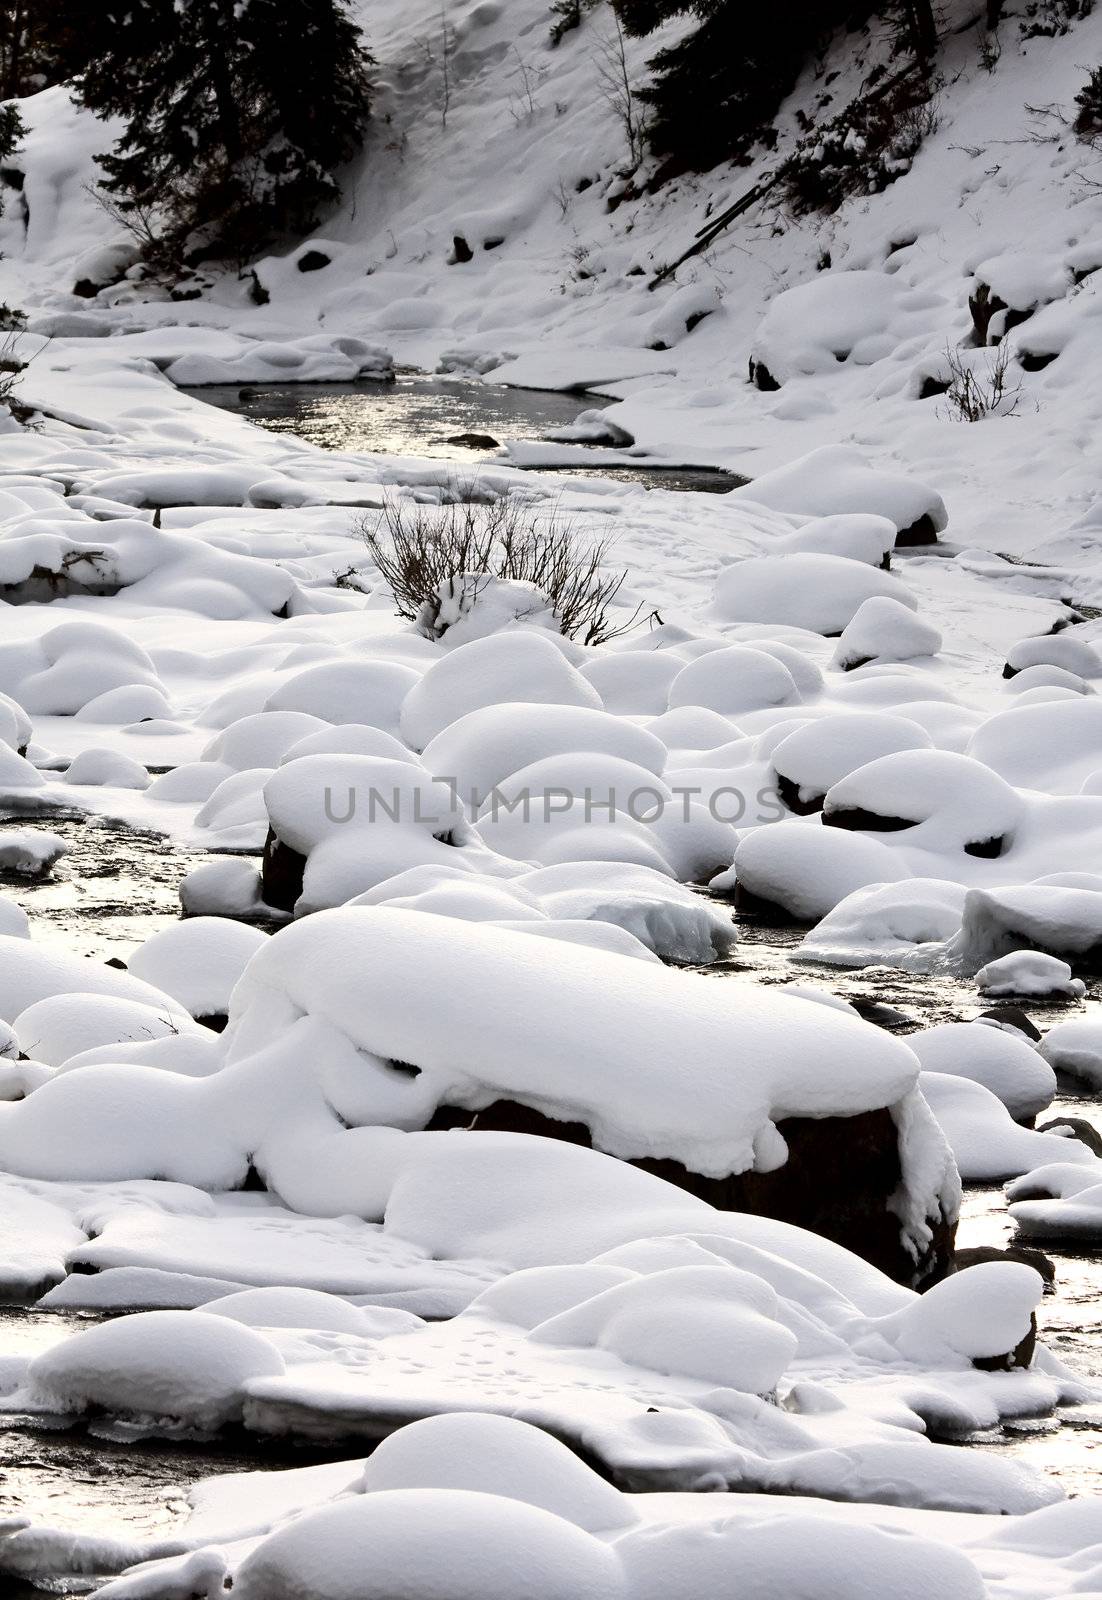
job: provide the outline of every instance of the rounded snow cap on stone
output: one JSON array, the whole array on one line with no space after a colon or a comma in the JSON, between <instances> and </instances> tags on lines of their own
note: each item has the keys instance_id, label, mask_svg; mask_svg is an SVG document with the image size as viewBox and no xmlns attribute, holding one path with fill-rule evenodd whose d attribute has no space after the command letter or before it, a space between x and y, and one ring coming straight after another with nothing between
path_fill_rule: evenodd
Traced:
<instances>
[{"instance_id":1,"label":"rounded snow cap on stone","mask_svg":"<svg viewBox=\"0 0 1102 1600\"><path fill-rule=\"evenodd\" d=\"M669 707L698 706L729 716L770 707L799 703L799 690L790 672L776 657L764 651L741 645L732 645L698 657L683 668L669 687Z\"/></svg>"},{"instance_id":2,"label":"rounded snow cap on stone","mask_svg":"<svg viewBox=\"0 0 1102 1600\"><path fill-rule=\"evenodd\" d=\"M897 881L910 875L891 848L878 840L794 820L755 829L742 837L733 862L738 888L781 909L797 920L808 924L818 922L849 895L868 886Z\"/></svg>"},{"instance_id":3,"label":"rounded snow cap on stone","mask_svg":"<svg viewBox=\"0 0 1102 1600\"><path fill-rule=\"evenodd\" d=\"M265 711L292 710L334 724L366 724L397 735L402 704L419 680L419 674L412 668L397 662L377 660L373 661L340 660L313 665L285 680L268 698L264 707Z\"/></svg>"},{"instance_id":4,"label":"rounded snow cap on stone","mask_svg":"<svg viewBox=\"0 0 1102 1600\"><path fill-rule=\"evenodd\" d=\"M1025 788L1041 789L1051 793L1077 793L1087 777L1098 768L1102 736L1102 698L1090 695L1053 703L1016 706L994 714L975 729L966 752L992 769L1010 783Z\"/></svg>"},{"instance_id":5,"label":"rounded snow cap on stone","mask_svg":"<svg viewBox=\"0 0 1102 1600\"><path fill-rule=\"evenodd\" d=\"M885 566L895 543L897 528L889 518L872 514L850 513L814 518L793 532L774 541L772 547L774 553L785 554L802 551L845 557L879 568Z\"/></svg>"},{"instance_id":6,"label":"rounded snow cap on stone","mask_svg":"<svg viewBox=\"0 0 1102 1600\"><path fill-rule=\"evenodd\" d=\"M1060 633L1022 639L1011 646L1007 653L1004 676L1008 677L1036 665L1049 665L1058 667L1083 679L1093 678L1102 674L1102 655L1089 643L1066 631Z\"/></svg>"},{"instance_id":7,"label":"rounded snow cap on stone","mask_svg":"<svg viewBox=\"0 0 1102 1600\"><path fill-rule=\"evenodd\" d=\"M669 686L684 664L680 657L669 651L638 651L613 654L598 654L581 669L583 675L598 692L606 709L619 715L657 715L666 710Z\"/></svg>"},{"instance_id":8,"label":"rounded snow cap on stone","mask_svg":"<svg viewBox=\"0 0 1102 1600\"><path fill-rule=\"evenodd\" d=\"M602 708L601 696L588 680L567 661L561 649L544 634L511 629L461 645L434 663L405 698L401 716L401 735L415 750L424 750L437 735L466 714L505 701Z\"/></svg>"},{"instance_id":9,"label":"rounded snow cap on stone","mask_svg":"<svg viewBox=\"0 0 1102 1600\"><path fill-rule=\"evenodd\" d=\"M894 277L875 270L834 270L780 292L770 302L754 338L750 369L765 368L756 378L759 387L774 388L793 378L836 371L840 361L851 360L863 366L887 356L898 340L900 285Z\"/></svg>"},{"instance_id":10,"label":"rounded snow cap on stone","mask_svg":"<svg viewBox=\"0 0 1102 1600\"><path fill-rule=\"evenodd\" d=\"M907 1035L907 1041L924 1071L965 1078L983 1085L1001 1100L1016 1120L1028 1120L1045 1109L1056 1095L1056 1074L1031 1045L1003 1029L980 1022L947 1022Z\"/></svg>"},{"instance_id":11,"label":"rounded snow cap on stone","mask_svg":"<svg viewBox=\"0 0 1102 1600\"><path fill-rule=\"evenodd\" d=\"M106 786L140 790L147 789L151 780L144 766L129 756L108 748L86 748L74 757L65 774L66 783L84 786Z\"/></svg>"},{"instance_id":12,"label":"rounded snow cap on stone","mask_svg":"<svg viewBox=\"0 0 1102 1600\"><path fill-rule=\"evenodd\" d=\"M632 1600L670 1600L673 1596L768 1600L875 1600L889 1596L896 1600L985 1600L989 1592L974 1563L964 1554L944 1542L831 1517L815 1517L786 1507L783 1513L752 1520L740 1515L725 1522L686 1523L675 1528L644 1526L625 1535L617 1544Z\"/></svg>"},{"instance_id":13,"label":"rounded snow cap on stone","mask_svg":"<svg viewBox=\"0 0 1102 1600\"><path fill-rule=\"evenodd\" d=\"M802 628L819 635L840 635L866 600L876 597L889 598L911 611L917 610L917 601L905 585L891 575L845 557L804 552L787 555L751 557L724 568L716 581L715 614L725 622L779 624Z\"/></svg>"},{"instance_id":14,"label":"rounded snow cap on stone","mask_svg":"<svg viewBox=\"0 0 1102 1600\"><path fill-rule=\"evenodd\" d=\"M285 749L271 765L282 765L303 756L317 754L354 754L417 762L418 760L400 740L380 728L358 724L346 724L338 726L325 726L303 737ZM258 762L261 766L270 763Z\"/></svg>"},{"instance_id":15,"label":"rounded snow cap on stone","mask_svg":"<svg viewBox=\"0 0 1102 1600\"><path fill-rule=\"evenodd\" d=\"M363 1486L366 1491L417 1489L458 1489L499 1496L532 1505L593 1533L622 1527L638 1520L629 1500L582 1462L568 1447L545 1432L515 1418L491 1414L455 1413L426 1418L404 1427L382 1441L364 1465Z\"/></svg>"},{"instance_id":16,"label":"rounded snow cap on stone","mask_svg":"<svg viewBox=\"0 0 1102 1600\"><path fill-rule=\"evenodd\" d=\"M772 749L772 767L781 784L782 798L797 812L818 809L826 792L848 774L882 756L905 750L930 748L932 742L927 731L906 717L884 713L836 713L805 723L783 737Z\"/></svg>"},{"instance_id":17,"label":"rounded snow cap on stone","mask_svg":"<svg viewBox=\"0 0 1102 1600\"><path fill-rule=\"evenodd\" d=\"M38 1000L17 1015L13 1023L23 1054L52 1066L59 1066L75 1054L97 1046L166 1037L181 1032L180 1018L165 1009L126 998L103 994L68 993L55 995Z\"/></svg>"},{"instance_id":18,"label":"rounded snow cap on stone","mask_svg":"<svg viewBox=\"0 0 1102 1600\"><path fill-rule=\"evenodd\" d=\"M201 759L205 762L217 762L236 771L258 768L274 768L290 748L312 734L332 732L329 722L298 710L266 711L242 716L219 732L202 750Z\"/></svg>"},{"instance_id":19,"label":"rounded snow cap on stone","mask_svg":"<svg viewBox=\"0 0 1102 1600\"><path fill-rule=\"evenodd\" d=\"M895 599L882 596L875 596L864 601L844 629L834 656L834 663L843 670L852 670L869 662L901 661L938 654L943 638L937 628L915 616L912 611Z\"/></svg>"},{"instance_id":20,"label":"rounded snow cap on stone","mask_svg":"<svg viewBox=\"0 0 1102 1600\"><path fill-rule=\"evenodd\" d=\"M496 784L524 765L543 758L576 752L599 752L637 763L653 774L662 774L668 753L662 740L634 723L604 711L576 705L509 703L489 705L460 717L424 747L422 762L427 771L444 782L454 783L463 803L477 810Z\"/></svg>"},{"instance_id":21,"label":"rounded snow cap on stone","mask_svg":"<svg viewBox=\"0 0 1102 1600\"><path fill-rule=\"evenodd\" d=\"M267 1535L244 1560L233 1581L236 1600L406 1600L561 1600L622 1600L626 1588L614 1550L574 1524L539 1508L495 1495L450 1489L407 1489L371 1492L304 1514Z\"/></svg>"},{"instance_id":22,"label":"rounded snow cap on stone","mask_svg":"<svg viewBox=\"0 0 1102 1600\"><path fill-rule=\"evenodd\" d=\"M1059 1024L1048 1031L1039 1047L1040 1054L1057 1070L1079 1079L1097 1089L1102 1087L1102 1021L1091 1018L1076 1018Z\"/></svg>"},{"instance_id":23,"label":"rounded snow cap on stone","mask_svg":"<svg viewBox=\"0 0 1102 1600\"><path fill-rule=\"evenodd\" d=\"M59 1400L63 1410L82 1411L93 1405L115 1415L173 1417L208 1431L241 1418L243 1384L251 1378L282 1375L285 1365L276 1347L259 1333L224 1318L199 1312L166 1310L130 1314L76 1334L32 1360L27 1375L35 1389Z\"/></svg>"},{"instance_id":24,"label":"rounded snow cap on stone","mask_svg":"<svg viewBox=\"0 0 1102 1600\"><path fill-rule=\"evenodd\" d=\"M984 996L989 998L1036 999L1081 999L1086 991L1086 983L1073 977L1070 965L1055 957L1041 952L1024 950L1010 953L987 964L976 973L977 987Z\"/></svg>"},{"instance_id":25,"label":"rounded snow cap on stone","mask_svg":"<svg viewBox=\"0 0 1102 1600\"><path fill-rule=\"evenodd\" d=\"M153 719L171 718L172 709L163 692L152 685L143 683L124 685L107 691L86 702L75 715L77 720L118 726Z\"/></svg>"},{"instance_id":26,"label":"rounded snow cap on stone","mask_svg":"<svg viewBox=\"0 0 1102 1600\"><path fill-rule=\"evenodd\" d=\"M354 1334L362 1337L372 1333L406 1332L421 1325L420 1319L402 1311L383 1307L360 1308L338 1295L301 1287L266 1286L237 1291L208 1302L203 1308L206 1313L256 1328L295 1328Z\"/></svg>"},{"instance_id":27,"label":"rounded snow cap on stone","mask_svg":"<svg viewBox=\"0 0 1102 1600\"><path fill-rule=\"evenodd\" d=\"M193 917L153 933L129 958L129 969L134 975L173 997L195 1017L225 1014L232 989L251 957L267 942L267 936L258 929L220 917Z\"/></svg>"},{"instance_id":28,"label":"rounded snow cap on stone","mask_svg":"<svg viewBox=\"0 0 1102 1600\"><path fill-rule=\"evenodd\" d=\"M29 713L72 715L109 690L142 683L163 690L150 657L139 646L112 627L84 620L64 623L44 634L39 642L43 666L22 679L18 691L18 699Z\"/></svg>"},{"instance_id":29,"label":"rounded snow cap on stone","mask_svg":"<svg viewBox=\"0 0 1102 1600\"><path fill-rule=\"evenodd\" d=\"M905 541L927 541L947 526L948 516L941 495L915 478L873 468L858 448L845 445L823 446L781 467L760 476L733 492L729 502L733 507L745 500L781 512L813 517L844 513L868 513L889 518Z\"/></svg>"},{"instance_id":30,"label":"rounded snow cap on stone","mask_svg":"<svg viewBox=\"0 0 1102 1600\"><path fill-rule=\"evenodd\" d=\"M906 831L906 843L935 849L958 850L981 856L998 856L1024 813L1023 800L1010 785L976 759L950 752L935 750L910 750L886 755L864 765L832 786L824 799L823 818L825 824L881 832Z\"/></svg>"},{"instance_id":31,"label":"rounded snow cap on stone","mask_svg":"<svg viewBox=\"0 0 1102 1600\"><path fill-rule=\"evenodd\" d=\"M600 1348L628 1363L756 1394L771 1394L796 1350L797 1336L775 1319L778 1301L774 1289L761 1278L718 1261L715 1265L672 1267L617 1284L536 1326L528 1334L533 1343Z\"/></svg>"}]
</instances>

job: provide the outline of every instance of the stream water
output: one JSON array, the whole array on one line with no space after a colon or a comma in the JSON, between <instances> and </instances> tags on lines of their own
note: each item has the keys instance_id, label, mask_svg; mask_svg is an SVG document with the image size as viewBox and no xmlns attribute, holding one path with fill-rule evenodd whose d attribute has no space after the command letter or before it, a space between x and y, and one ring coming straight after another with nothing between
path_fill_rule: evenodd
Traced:
<instances>
[{"instance_id":1,"label":"stream water","mask_svg":"<svg viewBox=\"0 0 1102 1600\"><path fill-rule=\"evenodd\" d=\"M237 413L273 432L292 434L325 449L427 457L462 463L490 460L497 446L509 440L529 442L545 440L553 430L572 424L581 410L603 403L599 396L515 388L476 380L401 373L394 382L317 383L258 386L212 385L190 391L197 399ZM603 477L660 489L726 493L746 480L709 467L666 468L626 463L590 466L576 458L567 467L538 469L568 472L573 477Z\"/></svg>"}]
</instances>

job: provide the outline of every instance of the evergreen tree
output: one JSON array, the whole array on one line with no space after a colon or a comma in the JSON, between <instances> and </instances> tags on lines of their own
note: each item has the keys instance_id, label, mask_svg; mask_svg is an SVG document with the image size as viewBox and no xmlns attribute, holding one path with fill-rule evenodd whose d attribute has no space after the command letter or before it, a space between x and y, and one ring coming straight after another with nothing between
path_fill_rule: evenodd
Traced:
<instances>
[{"instance_id":1,"label":"evergreen tree","mask_svg":"<svg viewBox=\"0 0 1102 1600\"><path fill-rule=\"evenodd\" d=\"M926 66L936 52L937 40L933 0L775 0L771 5L746 5L743 0L612 0L627 33L643 37L671 18L692 15L697 25L652 58L653 81L639 94L651 107L649 138L654 152L667 158L667 170L706 170L721 161L741 158L768 124L810 56L838 27L859 25L875 14L895 20L907 47Z\"/></svg>"},{"instance_id":2,"label":"evergreen tree","mask_svg":"<svg viewBox=\"0 0 1102 1600\"><path fill-rule=\"evenodd\" d=\"M739 0L613 0L627 33L643 37L668 19L691 12L699 23L676 43L659 51L650 64L655 78L640 94L651 107L650 144L676 168L706 170L723 160L740 158L775 112L782 98L791 88L810 51L854 10L853 0L778 0L770 6L746 5Z\"/></svg>"},{"instance_id":3,"label":"evergreen tree","mask_svg":"<svg viewBox=\"0 0 1102 1600\"><path fill-rule=\"evenodd\" d=\"M125 131L115 151L99 158L107 177L105 188L123 216L139 219L143 232L156 234L165 257L245 259L273 237L308 232L340 194L333 172L357 151L369 112L371 60L342 0L59 0L80 101L98 114L125 118Z\"/></svg>"}]
</instances>

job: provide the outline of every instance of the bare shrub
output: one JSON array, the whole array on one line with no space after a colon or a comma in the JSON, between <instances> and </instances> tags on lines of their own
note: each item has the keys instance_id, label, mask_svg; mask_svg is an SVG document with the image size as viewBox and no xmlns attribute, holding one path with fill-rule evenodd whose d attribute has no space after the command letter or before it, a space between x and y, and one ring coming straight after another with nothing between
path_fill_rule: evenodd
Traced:
<instances>
[{"instance_id":1,"label":"bare shrub","mask_svg":"<svg viewBox=\"0 0 1102 1600\"><path fill-rule=\"evenodd\" d=\"M981 368L977 371L978 363L970 362L957 348L947 347L945 352L949 381L944 397L945 403L938 413L952 420L976 422L990 416L1010 416L1016 414L1021 398L1022 380L1013 381L1010 372L1011 351L1004 341L991 352Z\"/></svg>"},{"instance_id":2,"label":"bare shrub","mask_svg":"<svg viewBox=\"0 0 1102 1600\"><path fill-rule=\"evenodd\" d=\"M618 16L613 12L613 30L601 43L597 57L597 77L605 102L612 110L623 133L632 167L638 166L642 158L646 134L645 122L629 73L624 32Z\"/></svg>"},{"instance_id":3,"label":"bare shrub","mask_svg":"<svg viewBox=\"0 0 1102 1600\"><path fill-rule=\"evenodd\" d=\"M572 525L553 514L543 519L533 507L515 497L503 497L486 506L467 501L443 506L388 500L374 521L366 514L359 529L371 557L394 596L397 613L435 638L444 601L450 597L472 605L488 579L527 582L545 595L563 634L587 645L601 644L627 631L638 620L641 606L624 621L613 620L609 611L628 574L604 574L608 541L582 542Z\"/></svg>"}]
</instances>

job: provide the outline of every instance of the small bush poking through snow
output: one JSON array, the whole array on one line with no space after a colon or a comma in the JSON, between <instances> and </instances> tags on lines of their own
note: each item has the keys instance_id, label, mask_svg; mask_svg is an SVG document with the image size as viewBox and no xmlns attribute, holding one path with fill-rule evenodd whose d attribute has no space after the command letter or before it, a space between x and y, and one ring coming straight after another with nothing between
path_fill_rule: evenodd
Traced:
<instances>
[{"instance_id":1,"label":"small bush poking through snow","mask_svg":"<svg viewBox=\"0 0 1102 1600\"><path fill-rule=\"evenodd\" d=\"M1009 374L1011 352L1004 342L988 357L979 362L970 360L968 354L952 347L947 348L945 354L948 382L941 414L953 420L977 422L988 416L1009 416L1015 414L1020 403L1022 386L1020 381L1014 382Z\"/></svg>"},{"instance_id":2,"label":"small bush poking through snow","mask_svg":"<svg viewBox=\"0 0 1102 1600\"><path fill-rule=\"evenodd\" d=\"M588 645L600 644L627 631L639 613L617 622L609 612L628 574L604 574L607 542L580 543L572 525L539 513L516 498L506 497L484 507L468 502L441 507L388 501L374 524L365 518L360 531L372 558L393 593L398 614L415 623L427 637L437 638L473 610L478 600L505 583L510 586L507 620L547 623L551 618L561 633Z\"/></svg>"}]
</instances>

